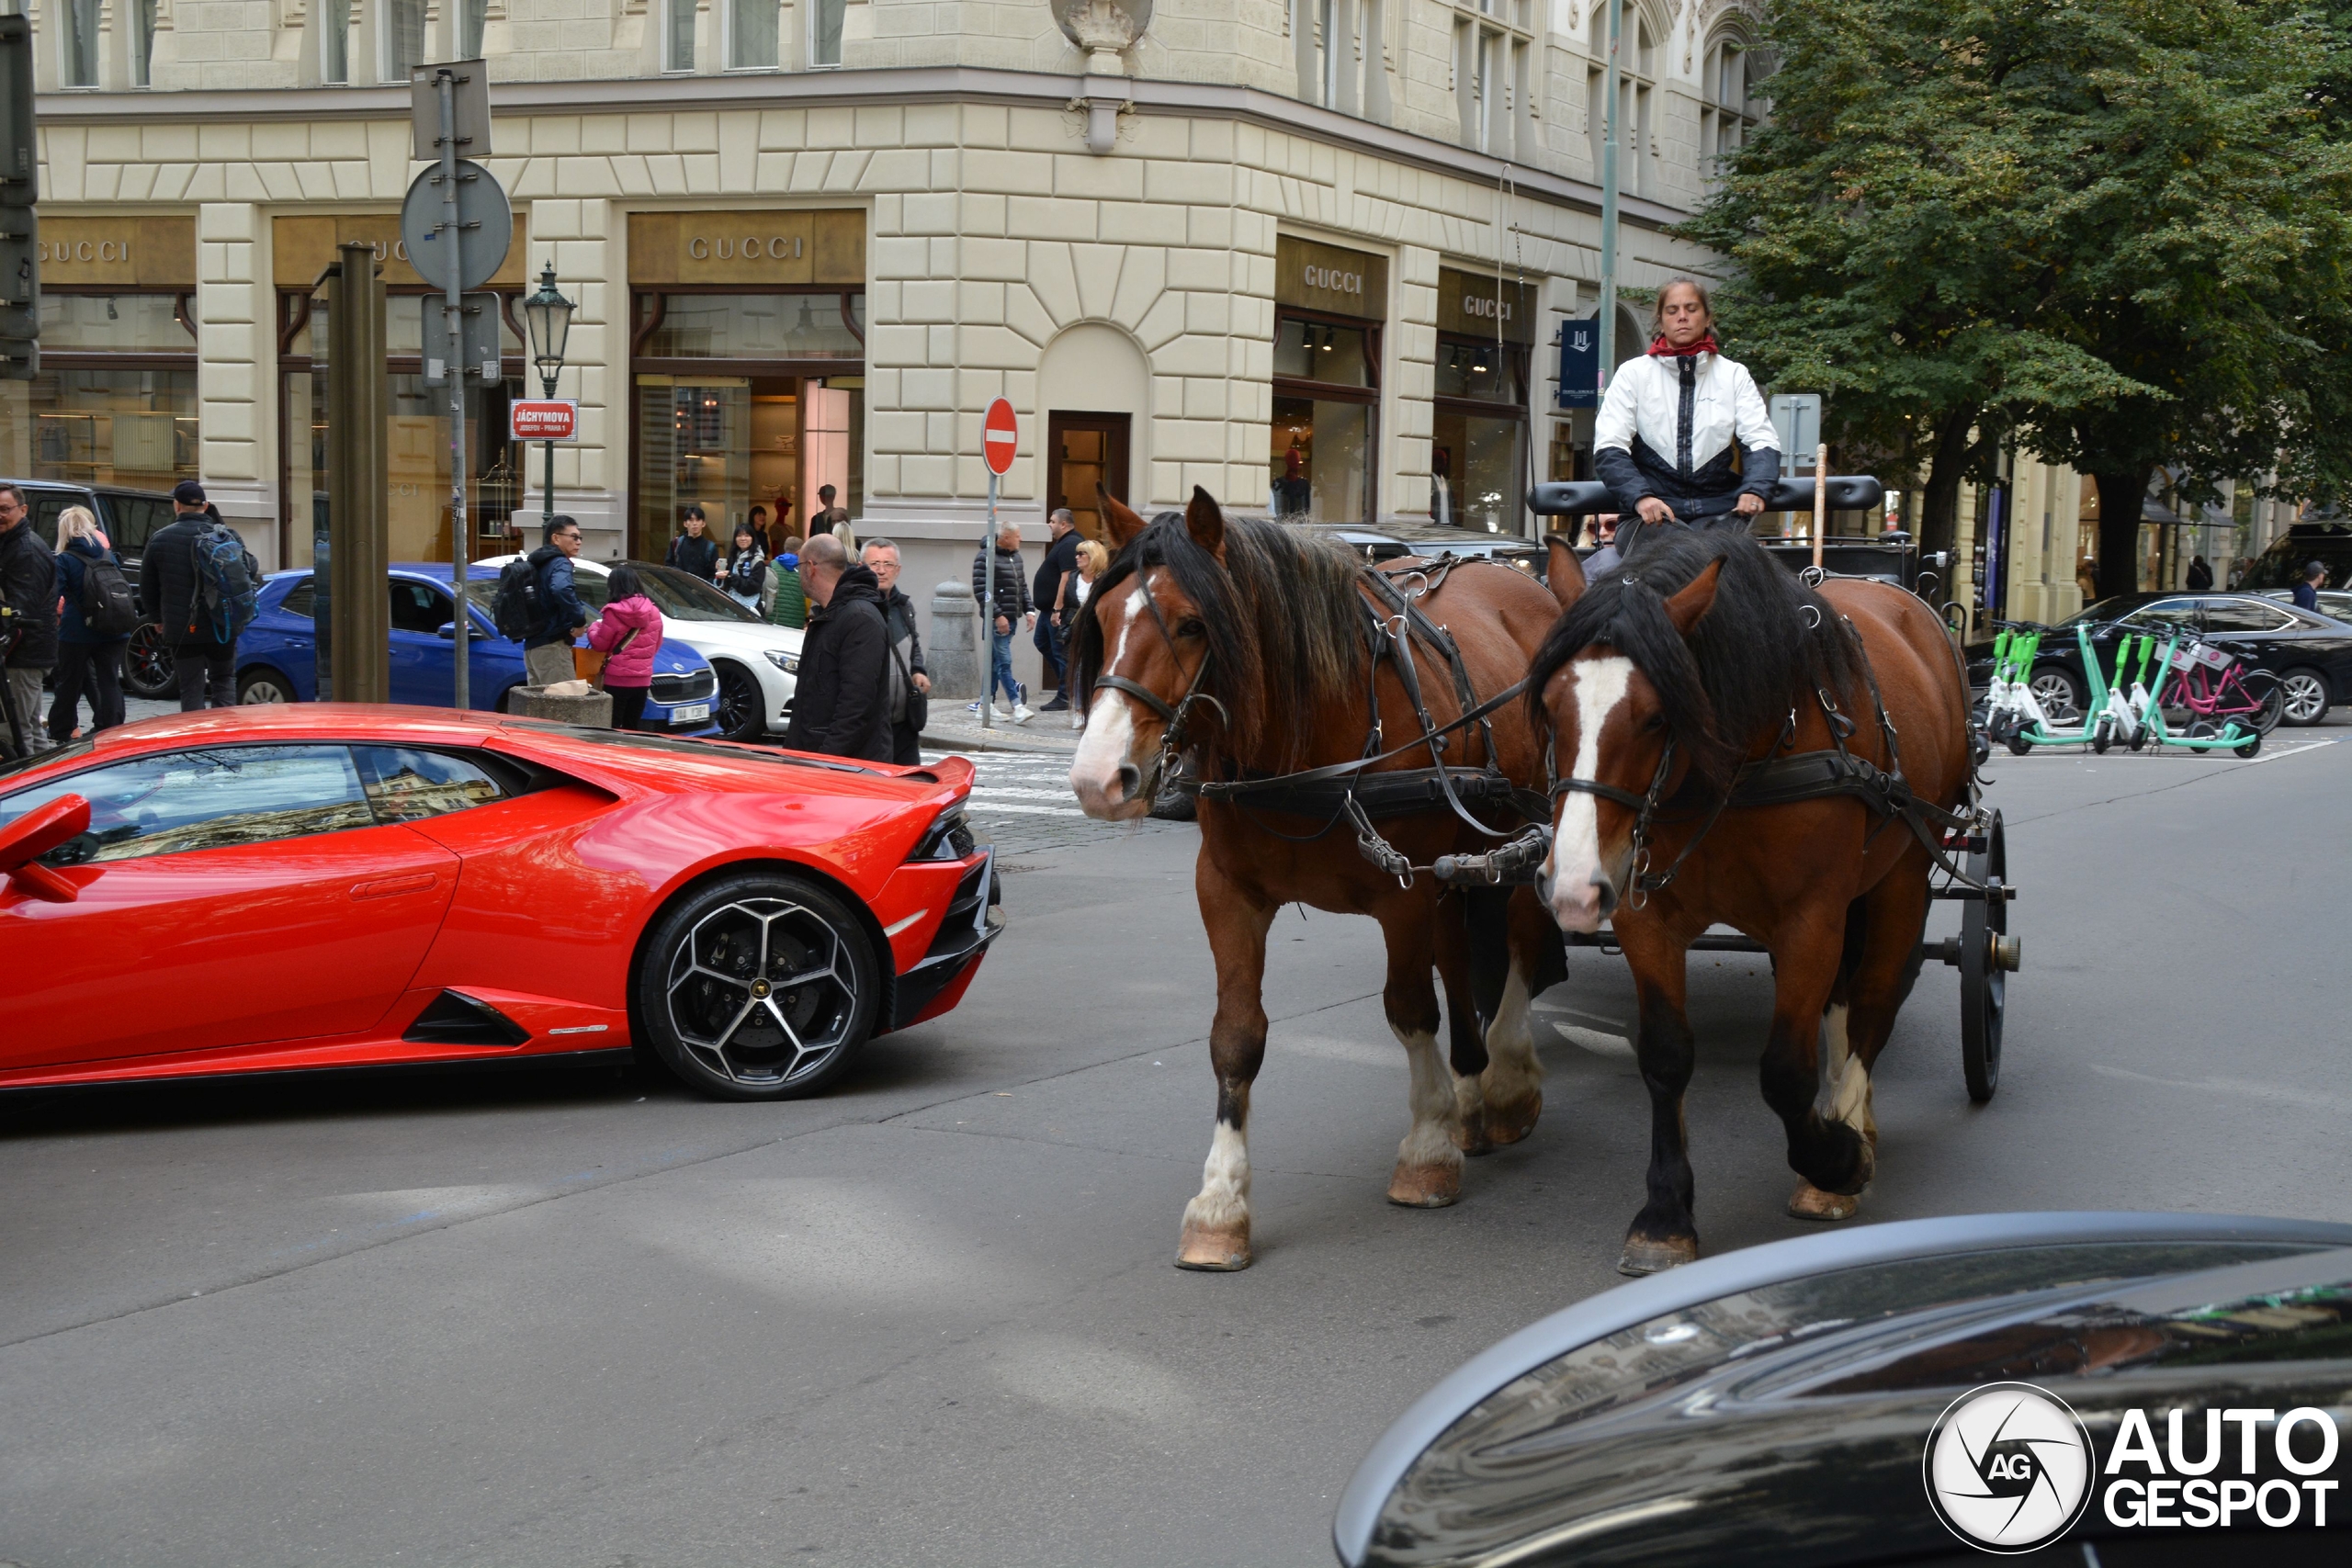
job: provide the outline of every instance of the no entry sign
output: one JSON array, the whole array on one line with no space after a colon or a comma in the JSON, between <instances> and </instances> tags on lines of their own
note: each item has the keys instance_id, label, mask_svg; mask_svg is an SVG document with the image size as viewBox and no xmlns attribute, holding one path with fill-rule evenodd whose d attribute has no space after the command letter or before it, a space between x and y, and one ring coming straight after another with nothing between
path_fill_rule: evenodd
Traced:
<instances>
[{"instance_id":1,"label":"no entry sign","mask_svg":"<svg viewBox=\"0 0 2352 1568\"><path fill-rule=\"evenodd\" d=\"M578 437L578 402L573 400L517 400L510 403L510 438L518 441L576 441Z\"/></svg>"},{"instance_id":2,"label":"no entry sign","mask_svg":"<svg viewBox=\"0 0 2352 1568\"><path fill-rule=\"evenodd\" d=\"M983 423L983 456L989 469L995 475L1001 476L1008 472L1014 460L1017 449L1017 425L1014 412L1008 400L1000 397L991 402L985 412Z\"/></svg>"}]
</instances>

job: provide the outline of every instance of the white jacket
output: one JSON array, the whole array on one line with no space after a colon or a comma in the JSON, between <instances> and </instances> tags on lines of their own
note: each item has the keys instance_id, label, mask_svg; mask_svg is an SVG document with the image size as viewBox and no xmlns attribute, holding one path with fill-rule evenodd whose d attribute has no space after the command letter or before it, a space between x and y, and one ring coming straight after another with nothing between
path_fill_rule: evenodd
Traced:
<instances>
[{"instance_id":1,"label":"white jacket","mask_svg":"<svg viewBox=\"0 0 2352 1568\"><path fill-rule=\"evenodd\" d=\"M1636 435L1670 468L1678 467L1679 374L1676 360L1646 355L1618 367L1596 419L1595 450L1613 448L1631 452ZM1747 367L1718 354L1701 354L1697 359L1688 465L1692 472L1703 468L1736 440L1744 449L1781 449L1766 404Z\"/></svg>"}]
</instances>

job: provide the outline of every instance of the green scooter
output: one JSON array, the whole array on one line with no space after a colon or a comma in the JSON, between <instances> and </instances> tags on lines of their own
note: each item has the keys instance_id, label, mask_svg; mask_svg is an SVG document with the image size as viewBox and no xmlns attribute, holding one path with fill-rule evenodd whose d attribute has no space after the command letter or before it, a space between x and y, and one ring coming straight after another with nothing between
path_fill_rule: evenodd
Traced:
<instances>
[{"instance_id":1,"label":"green scooter","mask_svg":"<svg viewBox=\"0 0 2352 1568\"><path fill-rule=\"evenodd\" d=\"M2193 660L2196 649L2193 637L2189 652L2180 650L2186 629L2176 625L2165 627L2170 634L2162 657L2156 660L2154 682L2141 715L2145 744L2203 751L2229 750L2243 759L2257 755L2262 740L2261 733L2232 717L2218 733L2202 736L2194 734L2176 735L2171 732L2156 695L2177 663Z\"/></svg>"}]
</instances>

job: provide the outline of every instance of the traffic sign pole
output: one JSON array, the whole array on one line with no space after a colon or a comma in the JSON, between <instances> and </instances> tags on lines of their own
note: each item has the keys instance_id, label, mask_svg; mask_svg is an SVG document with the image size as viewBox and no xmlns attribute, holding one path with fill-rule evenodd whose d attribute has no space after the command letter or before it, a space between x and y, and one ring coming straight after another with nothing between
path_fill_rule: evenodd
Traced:
<instances>
[{"instance_id":1,"label":"traffic sign pole","mask_svg":"<svg viewBox=\"0 0 2352 1568\"><path fill-rule=\"evenodd\" d=\"M454 603L454 706L461 712L469 708L469 610L467 594L469 550L466 490L465 373L459 362L447 362L451 475L452 596ZM455 72L445 69L436 75L440 121L439 157L442 183L442 227L449 263L444 283L447 342L463 358L462 268L455 263L460 250Z\"/></svg>"},{"instance_id":2,"label":"traffic sign pole","mask_svg":"<svg viewBox=\"0 0 2352 1568\"><path fill-rule=\"evenodd\" d=\"M1017 452L1017 419L1008 400L999 396L988 406L983 418L983 459L989 472L986 535L981 545L982 578L981 625L989 640L984 665L984 687L979 705L982 728L992 728L991 710L994 667L993 663L995 554L998 533L997 512L1000 479L1010 468Z\"/></svg>"}]
</instances>

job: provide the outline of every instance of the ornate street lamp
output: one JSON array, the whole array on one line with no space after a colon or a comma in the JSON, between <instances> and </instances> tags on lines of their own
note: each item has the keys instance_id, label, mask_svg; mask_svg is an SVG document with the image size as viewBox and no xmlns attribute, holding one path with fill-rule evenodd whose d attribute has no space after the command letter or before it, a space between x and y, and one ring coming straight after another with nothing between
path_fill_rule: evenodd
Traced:
<instances>
[{"instance_id":1,"label":"ornate street lamp","mask_svg":"<svg viewBox=\"0 0 2352 1568\"><path fill-rule=\"evenodd\" d=\"M535 364L542 378L545 397L554 400L560 373L564 364L569 330L575 305L558 290L551 257L542 273L537 291L525 299L522 308L526 321ZM542 521L555 514L555 445L552 439L546 442L546 499Z\"/></svg>"}]
</instances>

